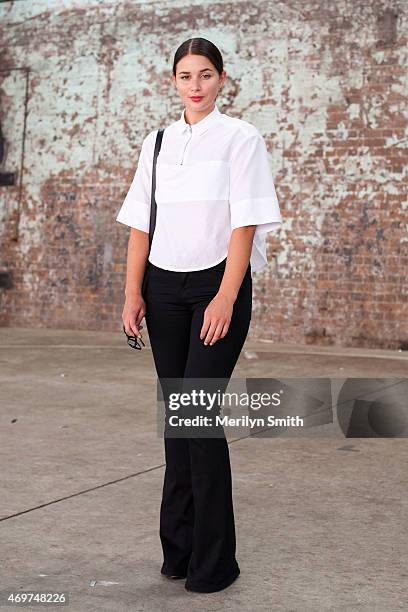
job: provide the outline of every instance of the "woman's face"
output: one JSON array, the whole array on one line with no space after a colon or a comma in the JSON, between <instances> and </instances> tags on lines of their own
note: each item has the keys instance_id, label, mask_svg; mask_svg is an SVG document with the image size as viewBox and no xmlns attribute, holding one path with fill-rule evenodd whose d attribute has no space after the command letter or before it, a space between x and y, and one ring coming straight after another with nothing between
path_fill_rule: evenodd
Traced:
<instances>
[{"instance_id":1,"label":"woman's face","mask_svg":"<svg viewBox=\"0 0 408 612\"><path fill-rule=\"evenodd\" d=\"M177 63L176 70L176 77L173 75L173 81L187 111L200 112L211 111L220 88L224 82L227 74L224 70L220 75L208 58L204 56L191 54L184 57ZM201 97L199 101L192 100L192 97Z\"/></svg>"}]
</instances>

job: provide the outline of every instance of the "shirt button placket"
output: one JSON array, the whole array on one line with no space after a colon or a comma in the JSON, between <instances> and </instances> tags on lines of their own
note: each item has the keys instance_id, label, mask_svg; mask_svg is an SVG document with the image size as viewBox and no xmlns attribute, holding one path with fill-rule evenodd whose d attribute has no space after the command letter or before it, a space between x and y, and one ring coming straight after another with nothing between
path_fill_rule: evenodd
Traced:
<instances>
[{"instance_id":1,"label":"shirt button placket","mask_svg":"<svg viewBox=\"0 0 408 612\"><path fill-rule=\"evenodd\" d=\"M180 164L181 165L183 165L184 160L187 148L189 144L192 137L192 126L190 125L188 126L189 130L189 136L184 146L184 150L183 148Z\"/></svg>"}]
</instances>

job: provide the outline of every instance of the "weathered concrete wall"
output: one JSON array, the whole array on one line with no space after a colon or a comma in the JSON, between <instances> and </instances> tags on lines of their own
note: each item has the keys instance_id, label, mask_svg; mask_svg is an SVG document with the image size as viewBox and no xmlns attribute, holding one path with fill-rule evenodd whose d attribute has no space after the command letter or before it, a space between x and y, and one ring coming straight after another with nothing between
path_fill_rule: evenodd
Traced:
<instances>
[{"instance_id":1,"label":"weathered concrete wall","mask_svg":"<svg viewBox=\"0 0 408 612\"><path fill-rule=\"evenodd\" d=\"M406 349L408 345L407 278L407 55L407 2L352 0L286 0L282 2L116 2L101 0L27 1L0 3L0 116L3 133L10 146L2 172L17 172L16 185L0 188L1 249L0 278L1 325L64 327L121 330L128 229L114 220L131 182L142 140L148 131L177 119L183 106L170 81L173 51L189 36L204 36L218 45L223 53L228 80L217 100L222 111L254 123L266 138L283 218L283 229L269 236L270 268L258 274L254 286L254 310L250 334L283 342L329 344Z\"/></svg>"}]
</instances>

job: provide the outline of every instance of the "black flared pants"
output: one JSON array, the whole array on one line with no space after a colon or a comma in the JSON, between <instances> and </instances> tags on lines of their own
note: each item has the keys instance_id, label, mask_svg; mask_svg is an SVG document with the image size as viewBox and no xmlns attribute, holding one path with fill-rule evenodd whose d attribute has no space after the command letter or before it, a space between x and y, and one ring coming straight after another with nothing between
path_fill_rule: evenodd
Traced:
<instances>
[{"instance_id":1,"label":"black flared pants","mask_svg":"<svg viewBox=\"0 0 408 612\"><path fill-rule=\"evenodd\" d=\"M164 558L161 573L187 576L185 588L202 592L220 591L234 581L240 571L236 558L236 541L232 493L232 480L228 445L225 437L201 437L177 438L164 435L166 465L160 514L160 536ZM158 378L230 378L248 333L252 307L252 288L251 269L249 264L234 305L232 317L227 334L212 345L205 345L200 335L205 309L217 292L225 269L226 259L211 268L189 272L168 271L150 264L145 291L146 312L145 319Z\"/></svg>"}]
</instances>

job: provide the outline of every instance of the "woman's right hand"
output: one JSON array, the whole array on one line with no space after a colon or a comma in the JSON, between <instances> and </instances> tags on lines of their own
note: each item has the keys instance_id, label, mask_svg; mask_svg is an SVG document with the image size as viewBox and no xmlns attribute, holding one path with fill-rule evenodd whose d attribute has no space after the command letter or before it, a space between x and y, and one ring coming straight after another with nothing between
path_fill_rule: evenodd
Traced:
<instances>
[{"instance_id":1,"label":"woman's right hand","mask_svg":"<svg viewBox=\"0 0 408 612\"><path fill-rule=\"evenodd\" d=\"M146 311L146 307L145 302L141 294L138 294L126 297L122 315L123 323L127 334L142 338L142 334L139 330L143 328L143 327L140 323L144 316Z\"/></svg>"}]
</instances>

